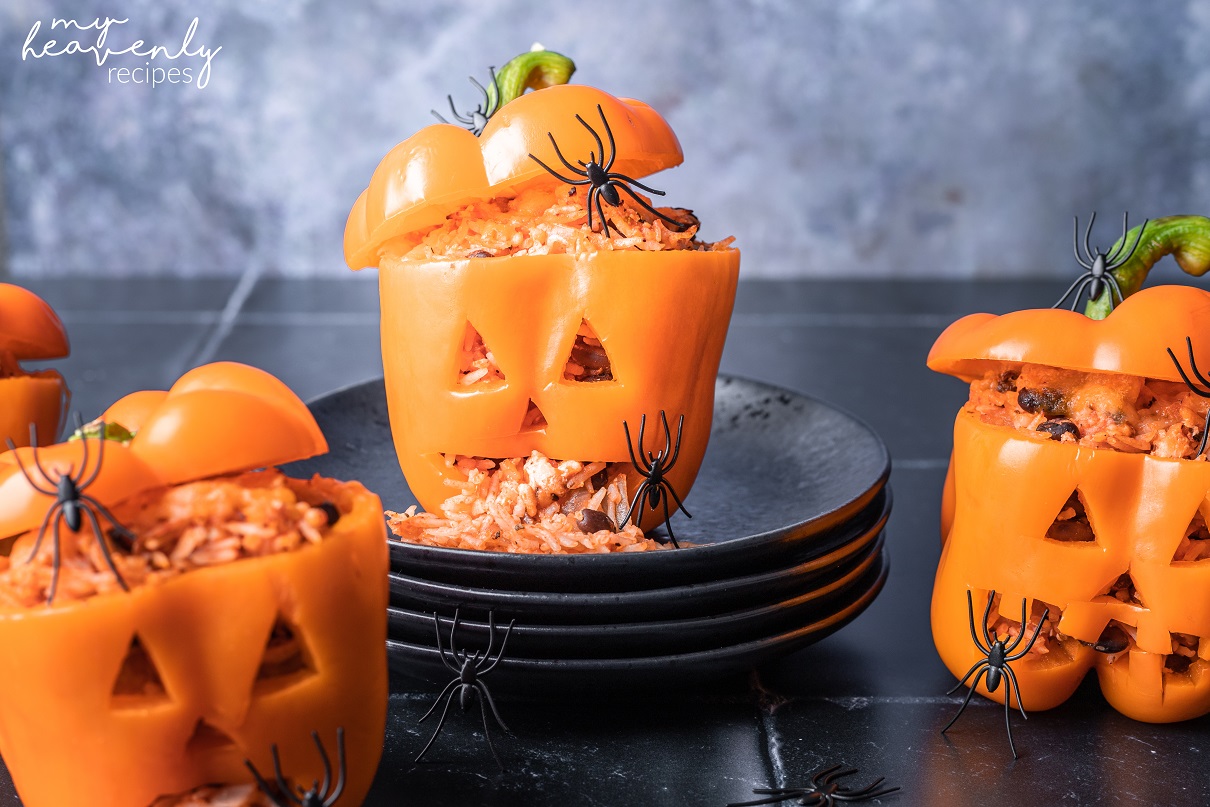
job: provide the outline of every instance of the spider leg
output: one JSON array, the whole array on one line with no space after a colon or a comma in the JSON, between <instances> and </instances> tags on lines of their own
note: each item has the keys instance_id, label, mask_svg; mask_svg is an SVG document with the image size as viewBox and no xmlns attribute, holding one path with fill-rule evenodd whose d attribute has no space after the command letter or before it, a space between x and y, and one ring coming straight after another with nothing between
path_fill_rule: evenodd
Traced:
<instances>
[{"instance_id":1,"label":"spider leg","mask_svg":"<svg viewBox=\"0 0 1210 807\"><path fill-rule=\"evenodd\" d=\"M603 123L609 144L609 156L602 166L603 170L608 173L614 163L616 156L616 144L611 129L599 103L597 109ZM602 147L602 158L604 161L604 151ZM599 137L597 142L600 143Z\"/></svg>"},{"instance_id":2,"label":"spider leg","mask_svg":"<svg viewBox=\"0 0 1210 807\"><path fill-rule=\"evenodd\" d=\"M970 689L959 710L947 725L942 729L941 733L945 734L959 718L967 706L977 687L979 680L988 670L985 669L978 674L972 682Z\"/></svg>"},{"instance_id":3,"label":"spider leg","mask_svg":"<svg viewBox=\"0 0 1210 807\"><path fill-rule=\"evenodd\" d=\"M50 587L48 592L47 601L48 606L52 604L56 593L61 563L60 546L60 528L61 518L56 518L53 523L52 528L53 541L52 548L52 578Z\"/></svg>"},{"instance_id":4,"label":"spider leg","mask_svg":"<svg viewBox=\"0 0 1210 807\"><path fill-rule=\"evenodd\" d=\"M50 523L53 516L57 518L57 514L62 510L62 503L55 502L48 510L38 531L34 546L29 556L26 561L27 564L32 563L38 552L45 534L46 528Z\"/></svg>"},{"instance_id":5,"label":"spider leg","mask_svg":"<svg viewBox=\"0 0 1210 807\"><path fill-rule=\"evenodd\" d=\"M1003 668L1006 674L1006 678L1011 682L1013 689L1006 687L1006 704L1011 694L1015 691L1018 707L1024 720L1029 718L1025 711L1021 701L1019 681L1016 678L1015 673L1010 666L1005 665Z\"/></svg>"},{"instance_id":6,"label":"spider leg","mask_svg":"<svg viewBox=\"0 0 1210 807\"><path fill-rule=\"evenodd\" d=\"M486 117L491 118L498 110L501 93L497 77L494 70L494 66L489 66L489 72L491 80L491 85L494 95L488 99L488 106L484 113Z\"/></svg>"},{"instance_id":7,"label":"spider leg","mask_svg":"<svg viewBox=\"0 0 1210 807\"><path fill-rule=\"evenodd\" d=\"M632 465L638 470L641 466L638 458L636 458L631 436L629 430L627 421L623 420L624 431L627 441L627 445Z\"/></svg>"},{"instance_id":8,"label":"spider leg","mask_svg":"<svg viewBox=\"0 0 1210 807\"><path fill-rule=\"evenodd\" d=\"M35 425L31 423L30 433L31 437L31 450L34 466L51 487L47 494L57 496L57 491L55 487L62 474L53 479L47 470L42 466L36 438L36 429ZM74 471L74 469L69 469L69 477ZM36 487L41 493L42 489ZM18 463L20 467L19 455L18 458Z\"/></svg>"},{"instance_id":9,"label":"spider leg","mask_svg":"<svg viewBox=\"0 0 1210 807\"><path fill-rule=\"evenodd\" d=\"M557 156L564 166L570 170L575 175L586 177L588 176L587 171L578 169L565 158L560 149L552 133L548 132L548 137L554 149Z\"/></svg>"},{"instance_id":10,"label":"spider leg","mask_svg":"<svg viewBox=\"0 0 1210 807\"><path fill-rule=\"evenodd\" d=\"M57 496L57 490L44 488L36 483L33 476L29 471L27 467L21 459L14 442L10 438L6 440L8 447L17 463L20 470L27 481L38 493L49 496ZM34 432L37 430L31 426L31 445L36 445Z\"/></svg>"},{"instance_id":11,"label":"spider leg","mask_svg":"<svg viewBox=\"0 0 1210 807\"><path fill-rule=\"evenodd\" d=\"M1124 211L1122 235L1119 238L1111 247L1111 251L1105 255L1105 261L1107 269L1119 255L1125 244L1125 240L1128 233L1128 211Z\"/></svg>"},{"instance_id":12,"label":"spider leg","mask_svg":"<svg viewBox=\"0 0 1210 807\"><path fill-rule=\"evenodd\" d=\"M468 78L472 84L479 90L483 97L484 101L484 110L490 105L491 100L486 88L482 85L472 76Z\"/></svg>"},{"instance_id":13,"label":"spider leg","mask_svg":"<svg viewBox=\"0 0 1210 807\"><path fill-rule=\"evenodd\" d=\"M92 524L97 542L105 561L121 588L125 591L129 591L129 588L121 574L117 568L98 519L92 508L87 506L82 508Z\"/></svg>"},{"instance_id":14,"label":"spider leg","mask_svg":"<svg viewBox=\"0 0 1210 807\"><path fill-rule=\"evenodd\" d=\"M508 639L515 624L515 619L510 622L506 630L499 650L495 658L483 669L478 672L480 676L484 675L492 671L498 664L504 655Z\"/></svg>"},{"instance_id":15,"label":"spider leg","mask_svg":"<svg viewBox=\"0 0 1210 807\"><path fill-rule=\"evenodd\" d=\"M669 496L665 495L663 498L664 523L674 548L680 548L675 536L671 525L668 501ZM671 486L667 486L667 490L671 490ZM665 486L661 484L661 489Z\"/></svg>"},{"instance_id":16,"label":"spider leg","mask_svg":"<svg viewBox=\"0 0 1210 807\"><path fill-rule=\"evenodd\" d=\"M1210 380L1203 376L1197 366L1192 344L1191 337L1187 336L1186 340L1187 348L1190 364L1190 369L1194 376L1203 386L1210 387Z\"/></svg>"},{"instance_id":17,"label":"spider leg","mask_svg":"<svg viewBox=\"0 0 1210 807\"><path fill-rule=\"evenodd\" d=\"M1030 650L1039 637L1042 627L1049 615L1049 609L1045 609L1041 619L1032 637L1027 644L1024 650L1014 655L1007 657L1005 661L1015 661L1025 656ZM1024 635L1025 628L1023 627L1021 636Z\"/></svg>"},{"instance_id":18,"label":"spider leg","mask_svg":"<svg viewBox=\"0 0 1210 807\"><path fill-rule=\"evenodd\" d=\"M488 688L485 682L478 680L473 686L484 696L481 700L481 702L485 699L487 704L500 727L506 731L512 731L504 722L500 715Z\"/></svg>"},{"instance_id":19,"label":"spider leg","mask_svg":"<svg viewBox=\"0 0 1210 807\"><path fill-rule=\"evenodd\" d=\"M996 592L993 590L989 591L987 606L983 614L982 623L982 629L983 635L986 641L987 654L990 655L990 647L994 644L995 640L989 631L987 623L995 597Z\"/></svg>"},{"instance_id":20,"label":"spider leg","mask_svg":"<svg viewBox=\"0 0 1210 807\"><path fill-rule=\"evenodd\" d=\"M1061 308L1070 295L1075 291L1080 284L1084 282L1091 276L1087 272L1077 277L1064 293L1051 308ZM1077 292L1077 303L1079 296Z\"/></svg>"},{"instance_id":21,"label":"spider leg","mask_svg":"<svg viewBox=\"0 0 1210 807\"><path fill-rule=\"evenodd\" d=\"M480 693L479 702L481 709L482 722L486 741L490 751L499 768L503 771L504 767L495 749L489 732L487 716L487 707L485 704L483 695L484 693L481 682L477 682L473 685ZM494 714L495 712L494 703L492 707ZM497 721L499 717L497 713Z\"/></svg>"},{"instance_id":22,"label":"spider leg","mask_svg":"<svg viewBox=\"0 0 1210 807\"><path fill-rule=\"evenodd\" d=\"M636 202L651 213L662 220L679 228L682 228L681 223L660 212L640 197L626 185L619 183L617 187L627 192L632 198Z\"/></svg>"},{"instance_id":23,"label":"spider leg","mask_svg":"<svg viewBox=\"0 0 1210 807\"><path fill-rule=\"evenodd\" d=\"M602 156L602 162L604 159L604 145L598 133L578 114L575 117L588 131L594 139L597 147L597 151L592 153L592 161L596 162L595 153L600 152ZM602 111L600 105L597 105L598 112Z\"/></svg>"},{"instance_id":24,"label":"spider leg","mask_svg":"<svg viewBox=\"0 0 1210 807\"><path fill-rule=\"evenodd\" d=\"M447 99L454 119L465 125L473 123L473 120L463 117L456 108L451 95L447 95Z\"/></svg>"},{"instance_id":25,"label":"spider leg","mask_svg":"<svg viewBox=\"0 0 1210 807\"><path fill-rule=\"evenodd\" d=\"M821 776L820 781L823 785L829 785L833 784L841 778L852 775L858 772L858 768L844 769L842 765L838 765L824 772L826 775ZM814 776L811 781L815 782Z\"/></svg>"},{"instance_id":26,"label":"spider leg","mask_svg":"<svg viewBox=\"0 0 1210 807\"><path fill-rule=\"evenodd\" d=\"M287 807L278 800L274 794L275 788L266 781L251 761L246 759L245 764L254 777L258 787L261 791L270 801L275 807Z\"/></svg>"},{"instance_id":27,"label":"spider leg","mask_svg":"<svg viewBox=\"0 0 1210 807\"><path fill-rule=\"evenodd\" d=\"M1124 295L1116 278L1111 271L1107 271L1103 278L1110 288L1112 292L1116 292L1119 304L1124 301ZM1112 304L1112 294L1110 300Z\"/></svg>"},{"instance_id":28,"label":"spider leg","mask_svg":"<svg viewBox=\"0 0 1210 807\"><path fill-rule=\"evenodd\" d=\"M967 594L968 602L968 611L969 625L972 639L978 649L986 655L990 655L990 647L991 641L989 638L987 646L983 644L976 633L974 620L973 605L973 597L971 592L968 588ZM984 633L986 637L986 624L987 612L984 613ZM991 600L994 596L994 591L989 597L989 604L988 611L990 611L990 606Z\"/></svg>"},{"instance_id":29,"label":"spider leg","mask_svg":"<svg viewBox=\"0 0 1210 807\"><path fill-rule=\"evenodd\" d=\"M610 174L611 179L619 180L638 187L643 190L656 195L665 196L667 192L652 188L628 176L616 173Z\"/></svg>"},{"instance_id":30,"label":"spider leg","mask_svg":"<svg viewBox=\"0 0 1210 807\"><path fill-rule=\"evenodd\" d=\"M605 237L610 237L610 230L603 207L602 200L602 192L598 187L596 190L595 202L602 226Z\"/></svg>"},{"instance_id":31,"label":"spider leg","mask_svg":"<svg viewBox=\"0 0 1210 807\"><path fill-rule=\"evenodd\" d=\"M672 457L668 462L664 469L666 473L671 470L677 461L681 445L685 417L683 414L679 416L676 441L672 449Z\"/></svg>"},{"instance_id":32,"label":"spider leg","mask_svg":"<svg viewBox=\"0 0 1210 807\"><path fill-rule=\"evenodd\" d=\"M622 520L619 527L624 527L630 520L636 509L639 513L639 517L634 522L635 527L639 527L643 512L641 506L648 492L651 483L645 478L636 491L632 503L629 504L626 515Z\"/></svg>"},{"instance_id":33,"label":"spider leg","mask_svg":"<svg viewBox=\"0 0 1210 807\"><path fill-rule=\"evenodd\" d=\"M135 536L125 527L117 521L113 515L100 501L89 495L84 494L80 494L79 498L80 502L85 503L96 509L96 511L110 523L112 529L132 542L135 540Z\"/></svg>"},{"instance_id":34,"label":"spider leg","mask_svg":"<svg viewBox=\"0 0 1210 807\"><path fill-rule=\"evenodd\" d=\"M1090 246L1090 234L1096 217L1096 213L1094 210L1090 217L1084 236L1084 247L1087 258L1090 263L1095 263L1096 258L1094 253Z\"/></svg>"},{"instance_id":35,"label":"spider leg","mask_svg":"<svg viewBox=\"0 0 1210 807\"><path fill-rule=\"evenodd\" d=\"M570 179L560 174L544 162L531 153L528 156L537 163L549 173L557 179L567 184L574 185L586 185L591 184L588 179L580 180Z\"/></svg>"},{"instance_id":36,"label":"spider leg","mask_svg":"<svg viewBox=\"0 0 1210 807\"><path fill-rule=\"evenodd\" d=\"M1186 373L1183 367L1170 347L1167 351L1187 387L1198 396L1205 398L1210 398L1210 393L1197 388Z\"/></svg>"},{"instance_id":37,"label":"spider leg","mask_svg":"<svg viewBox=\"0 0 1210 807\"><path fill-rule=\"evenodd\" d=\"M430 111L433 116L440 122L445 124L449 124L449 121L439 114L435 109L431 109Z\"/></svg>"},{"instance_id":38,"label":"spider leg","mask_svg":"<svg viewBox=\"0 0 1210 807\"><path fill-rule=\"evenodd\" d=\"M1016 638L1005 647L1006 654L1011 654L1022 641L1027 632L1026 609L1026 601L1023 597L1021 605L1021 630ZM1039 631L1041 626L1039 624Z\"/></svg>"},{"instance_id":39,"label":"spider leg","mask_svg":"<svg viewBox=\"0 0 1210 807\"><path fill-rule=\"evenodd\" d=\"M1079 235L1078 216L1073 216L1073 251L1075 258L1081 267L1088 270L1092 270L1091 262L1086 262L1084 258L1080 255L1079 248Z\"/></svg>"},{"instance_id":40,"label":"spider leg","mask_svg":"<svg viewBox=\"0 0 1210 807\"><path fill-rule=\"evenodd\" d=\"M1145 219L1137 234L1135 239L1129 250L1122 256L1115 257L1114 261L1111 265L1107 266L1107 270L1118 268L1132 257L1140 242L1141 238L1146 226L1149 222L1149 219ZM1122 245L1124 246L1126 234L1124 231L1122 239Z\"/></svg>"},{"instance_id":41,"label":"spider leg","mask_svg":"<svg viewBox=\"0 0 1210 807\"><path fill-rule=\"evenodd\" d=\"M1011 711L1010 706L1012 691L1006 691L1011 689L1013 678L1008 678L1006 683L1005 702L1005 724L1011 751L1015 760L1019 758L1015 748L1012 735L1010 715ZM1018 692L1018 704L1020 702Z\"/></svg>"},{"instance_id":42,"label":"spider leg","mask_svg":"<svg viewBox=\"0 0 1210 807\"><path fill-rule=\"evenodd\" d=\"M875 792L868 792L877 785L880 784L886 779L884 777L879 779L874 783L859 791L833 794L832 798L843 801L861 801L879 798L894 792L901 790L901 787L895 786L878 790Z\"/></svg>"},{"instance_id":43,"label":"spider leg","mask_svg":"<svg viewBox=\"0 0 1210 807\"><path fill-rule=\"evenodd\" d=\"M337 727L338 775L334 789L324 800L325 807L332 807L339 799L345 789L347 768L344 735L344 727Z\"/></svg>"},{"instance_id":44,"label":"spider leg","mask_svg":"<svg viewBox=\"0 0 1210 807\"><path fill-rule=\"evenodd\" d=\"M271 747L275 776L278 789L288 797L292 803L298 805L303 804L292 792L289 787L282 772L277 744L273 744Z\"/></svg>"},{"instance_id":45,"label":"spider leg","mask_svg":"<svg viewBox=\"0 0 1210 807\"><path fill-rule=\"evenodd\" d=\"M681 512L688 518L692 518L691 514L685 507L679 496L676 492L674 487L669 483L665 481L661 487L666 492L665 499L667 499L669 494L676 503L679 510Z\"/></svg>"},{"instance_id":46,"label":"spider leg","mask_svg":"<svg viewBox=\"0 0 1210 807\"><path fill-rule=\"evenodd\" d=\"M80 442L82 443L82 458L78 467L73 466L72 471L69 475L74 483L79 487L86 487L88 483L82 482L82 479L87 470L89 459L89 453L88 439L83 433L82 417L76 412L74 419L77 428L76 430L81 436ZM104 433L104 425L102 422L101 427L102 441ZM95 478L95 474L89 479L89 483Z\"/></svg>"},{"instance_id":47,"label":"spider leg","mask_svg":"<svg viewBox=\"0 0 1210 807\"><path fill-rule=\"evenodd\" d=\"M319 752L324 772L324 777L321 785L319 789L319 793L326 794L331 783L332 770L329 758L316 730L311 732L312 738Z\"/></svg>"},{"instance_id":48,"label":"spider leg","mask_svg":"<svg viewBox=\"0 0 1210 807\"><path fill-rule=\"evenodd\" d=\"M100 430L101 436L98 440L98 446L96 463L90 475L82 481L77 480L77 484L78 488L82 489L86 488L93 483L100 474L104 460L105 436L107 425L103 420L100 424ZM81 478L84 475L88 460L88 442L87 438L81 437L84 444L84 457L81 464L80 473Z\"/></svg>"},{"instance_id":49,"label":"spider leg","mask_svg":"<svg viewBox=\"0 0 1210 807\"><path fill-rule=\"evenodd\" d=\"M810 781L814 787L818 788L823 786L828 783L827 777L834 772L843 768L843 764L838 764L818 772L812 776Z\"/></svg>"},{"instance_id":50,"label":"spider leg","mask_svg":"<svg viewBox=\"0 0 1210 807\"><path fill-rule=\"evenodd\" d=\"M432 705L429 709L417 722L422 724L435 710L437 705L441 703L442 698L449 694L449 690L460 683L460 679L454 679L447 684L435 699Z\"/></svg>"},{"instance_id":51,"label":"spider leg","mask_svg":"<svg viewBox=\"0 0 1210 807\"><path fill-rule=\"evenodd\" d=\"M446 699L445 705L438 723L431 737L419 754L415 757L414 762L419 762L427 752L439 734L448 715L448 712L454 696L454 691L451 691L449 695ZM434 708L440 702L440 698L434 704Z\"/></svg>"},{"instance_id":52,"label":"spider leg","mask_svg":"<svg viewBox=\"0 0 1210 807\"><path fill-rule=\"evenodd\" d=\"M495 633L494 624L494 609L489 611L489 643L482 660L486 661L491 656L494 643L494 637Z\"/></svg>"},{"instance_id":53,"label":"spider leg","mask_svg":"<svg viewBox=\"0 0 1210 807\"><path fill-rule=\"evenodd\" d=\"M986 665L990 666L987 659L980 659L967 671L959 682L945 694L949 695L956 691L965 685L968 678L982 666Z\"/></svg>"},{"instance_id":54,"label":"spider leg","mask_svg":"<svg viewBox=\"0 0 1210 807\"><path fill-rule=\"evenodd\" d=\"M434 611L435 632L440 659L444 665L449 670L459 676L460 672L452 662L447 659L445 650L442 644L440 632L440 616ZM456 655L454 655L453 646L451 642L450 654L456 660Z\"/></svg>"}]
</instances>

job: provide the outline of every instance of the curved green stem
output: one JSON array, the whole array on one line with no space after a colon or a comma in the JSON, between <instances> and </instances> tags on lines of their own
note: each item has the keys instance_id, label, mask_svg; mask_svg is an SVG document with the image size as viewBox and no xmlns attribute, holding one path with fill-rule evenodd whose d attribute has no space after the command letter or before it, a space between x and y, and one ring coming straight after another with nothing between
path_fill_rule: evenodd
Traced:
<instances>
[{"instance_id":1,"label":"curved green stem","mask_svg":"<svg viewBox=\"0 0 1210 807\"><path fill-rule=\"evenodd\" d=\"M489 108L497 109L521 96L527 89L538 89L567 83L576 68L571 59L556 52L545 50L535 50L516 56L495 73L500 95L499 104L495 101L496 88L488 85Z\"/></svg>"},{"instance_id":2,"label":"curved green stem","mask_svg":"<svg viewBox=\"0 0 1210 807\"><path fill-rule=\"evenodd\" d=\"M1166 255L1172 255L1183 271L1192 276L1199 277L1210 271L1210 219L1200 216L1172 216L1149 221L1137 247L1131 257L1111 273L1118 282L1124 297L1138 292L1152 267ZM1105 288L1100 297L1087 303L1084 314L1093 319L1104 319L1112 310L1109 288ZM1124 242L1128 245L1133 242L1140 228L1136 226L1115 243L1110 254Z\"/></svg>"}]
</instances>

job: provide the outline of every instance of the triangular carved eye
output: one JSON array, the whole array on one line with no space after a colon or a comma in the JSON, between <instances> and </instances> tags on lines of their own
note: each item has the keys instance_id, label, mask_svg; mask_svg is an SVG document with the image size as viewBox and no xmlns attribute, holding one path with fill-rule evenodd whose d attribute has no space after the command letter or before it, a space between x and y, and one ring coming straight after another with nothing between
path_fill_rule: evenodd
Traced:
<instances>
[{"instance_id":1,"label":"triangular carved eye","mask_svg":"<svg viewBox=\"0 0 1210 807\"><path fill-rule=\"evenodd\" d=\"M233 738L221 729L203 719L199 719L196 724L194 730L186 744L186 753L190 755L207 754L223 748L235 746L236 744Z\"/></svg>"},{"instance_id":2,"label":"triangular carved eye","mask_svg":"<svg viewBox=\"0 0 1210 807\"><path fill-rule=\"evenodd\" d=\"M586 383L614 380L611 362L601 341L587 320L583 319L574 341L570 356L565 366L563 376L565 380Z\"/></svg>"},{"instance_id":3,"label":"triangular carved eye","mask_svg":"<svg viewBox=\"0 0 1210 807\"><path fill-rule=\"evenodd\" d=\"M1174 554L1172 562L1195 562L1210 558L1210 533L1203 513L1199 510L1194 515L1185 533Z\"/></svg>"},{"instance_id":4,"label":"triangular carved eye","mask_svg":"<svg viewBox=\"0 0 1210 807\"><path fill-rule=\"evenodd\" d=\"M292 685L314 673L307 649L301 635L294 626L279 615L268 637L254 686L258 694L262 694L268 689L281 689Z\"/></svg>"},{"instance_id":5,"label":"triangular carved eye","mask_svg":"<svg viewBox=\"0 0 1210 807\"><path fill-rule=\"evenodd\" d=\"M1096 538L1088 516L1086 504L1082 494L1077 490L1070 495L1046 533L1046 539L1063 542L1094 542Z\"/></svg>"},{"instance_id":6,"label":"triangular carved eye","mask_svg":"<svg viewBox=\"0 0 1210 807\"><path fill-rule=\"evenodd\" d=\"M130 645L112 689L112 700L114 709L144 708L157 702L168 701L167 693L159 672L153 660L139 637L136 633L132 638Z\"/></svg>"},{"instance_id":7,"label":"triangular carved eye","mask_svg":"<svg viewBox=\"0 0 1210 807\"><path fill-rule=\"evenodd\" d=\"M458 383L462 386L467 386L505 380L505 376L499 367L493 354L475 327L468 320L460 352L459 376Z\"/></svg>"},{"instance_id":8,"label":"triangular carved eye","mask_svg":"<svg viewBox=\"0 0 1210 807\"><path fill-rule=\"evenodd\" d=\"M528 407L520 428L518 433L537 432L542 431L546 429L548 424L544 415L534 401L531 398L528 402Z\"/></svg>"}]
</instances>

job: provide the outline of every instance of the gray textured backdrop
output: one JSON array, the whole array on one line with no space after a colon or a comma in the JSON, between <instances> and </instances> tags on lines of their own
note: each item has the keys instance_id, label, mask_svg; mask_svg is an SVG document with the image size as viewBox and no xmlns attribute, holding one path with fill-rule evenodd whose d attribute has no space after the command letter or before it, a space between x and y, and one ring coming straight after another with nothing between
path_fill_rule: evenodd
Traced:
<instances>
[{"instance_id":1,"label":"gray textured backdrop","mask_svg":"<svg viewBox=\"0 0 1210 807\"><path fill-rule=\"evenodd\" d=\"M1011 2L711 0L524 3L520 0L407 3L380 0L248 3L225 0L211 3L8 0L0 12L0 146L3 156L3 260L11 274L234 274L250 268L287 275L338 275L344 271L340 239L347 210L384 152L430 120L429 111L453 91L464 104L474 99L466 75L481 75L537 40L576 59L576 80L649 101L667 117L683 142L686 164L659 177L671 203L695 208L711 237L737 235L746 276L1017 275L1070 273L1070 215L1098 208L1106 217L1105 243L1123 206L1140 215L1207 212L1210 186L1210 3L1188 0L1159 3L1034 0ZM21 60L22 43L37 19L45 42L52 16L89 22L98 14L129 18L105 43L116 50L136 38L176 47L194 15L201 19L194 43L217 47L209 87L111 85L107 67L143 65L141 57L113 57L104 68L80 55Z\"/></svg>"}]
</instances>

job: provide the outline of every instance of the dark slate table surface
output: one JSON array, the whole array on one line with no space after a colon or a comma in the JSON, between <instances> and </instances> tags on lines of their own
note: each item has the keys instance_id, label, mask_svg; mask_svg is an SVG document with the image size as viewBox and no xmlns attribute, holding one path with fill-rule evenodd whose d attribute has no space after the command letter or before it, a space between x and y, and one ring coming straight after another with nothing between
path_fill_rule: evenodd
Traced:
<instances>
[{"instance_id":1,"label":"dark slate table surface","mask_svg":"<svg viewBox=\"0 0 1210 807\"><path fill-rule=\"evenodd\" d=\"M1002 707L978 697L946 738L938 733L960 705L960 696L944 694L955 683L934 652L928 626L929 596L939 552L938 513L954 414L965 397L962 383L927 371L924 359L936 335L959 314L1047 306L1063 289L1053 282L742 282L721 369L809 393L861 415L884 436L894 459L895 506L888 530L892 569L886 589L868 611L835 636L744 677L686 691L662 681L629 699L558 698L500 703L513 734L495 736L508 771L499 774L485 747L476 714L454 712L425 765L412 764L431 728L416 724L436 692L396 692L391 698L384 759L368 805L719 805L755 798L752 788L800 784L821 768L843 763L903 788L878 803L963 805L1210 804L1209 719L1174 725L1136 724L1107 707L1092 678L1062 707L1013 723L1021 759L1013 762L1005 742ZM75 390L74 409L94 414L131 389L164 388L191 366L217 359L245 361L275 373L306 399L380 375L376 286L370 273L334 281L228 280L37 281L27 284L58 309L70 331L74 354L58 364ZM7 776L0 776L0 804L18 804Z\"/></svg>"}]
</instances>

